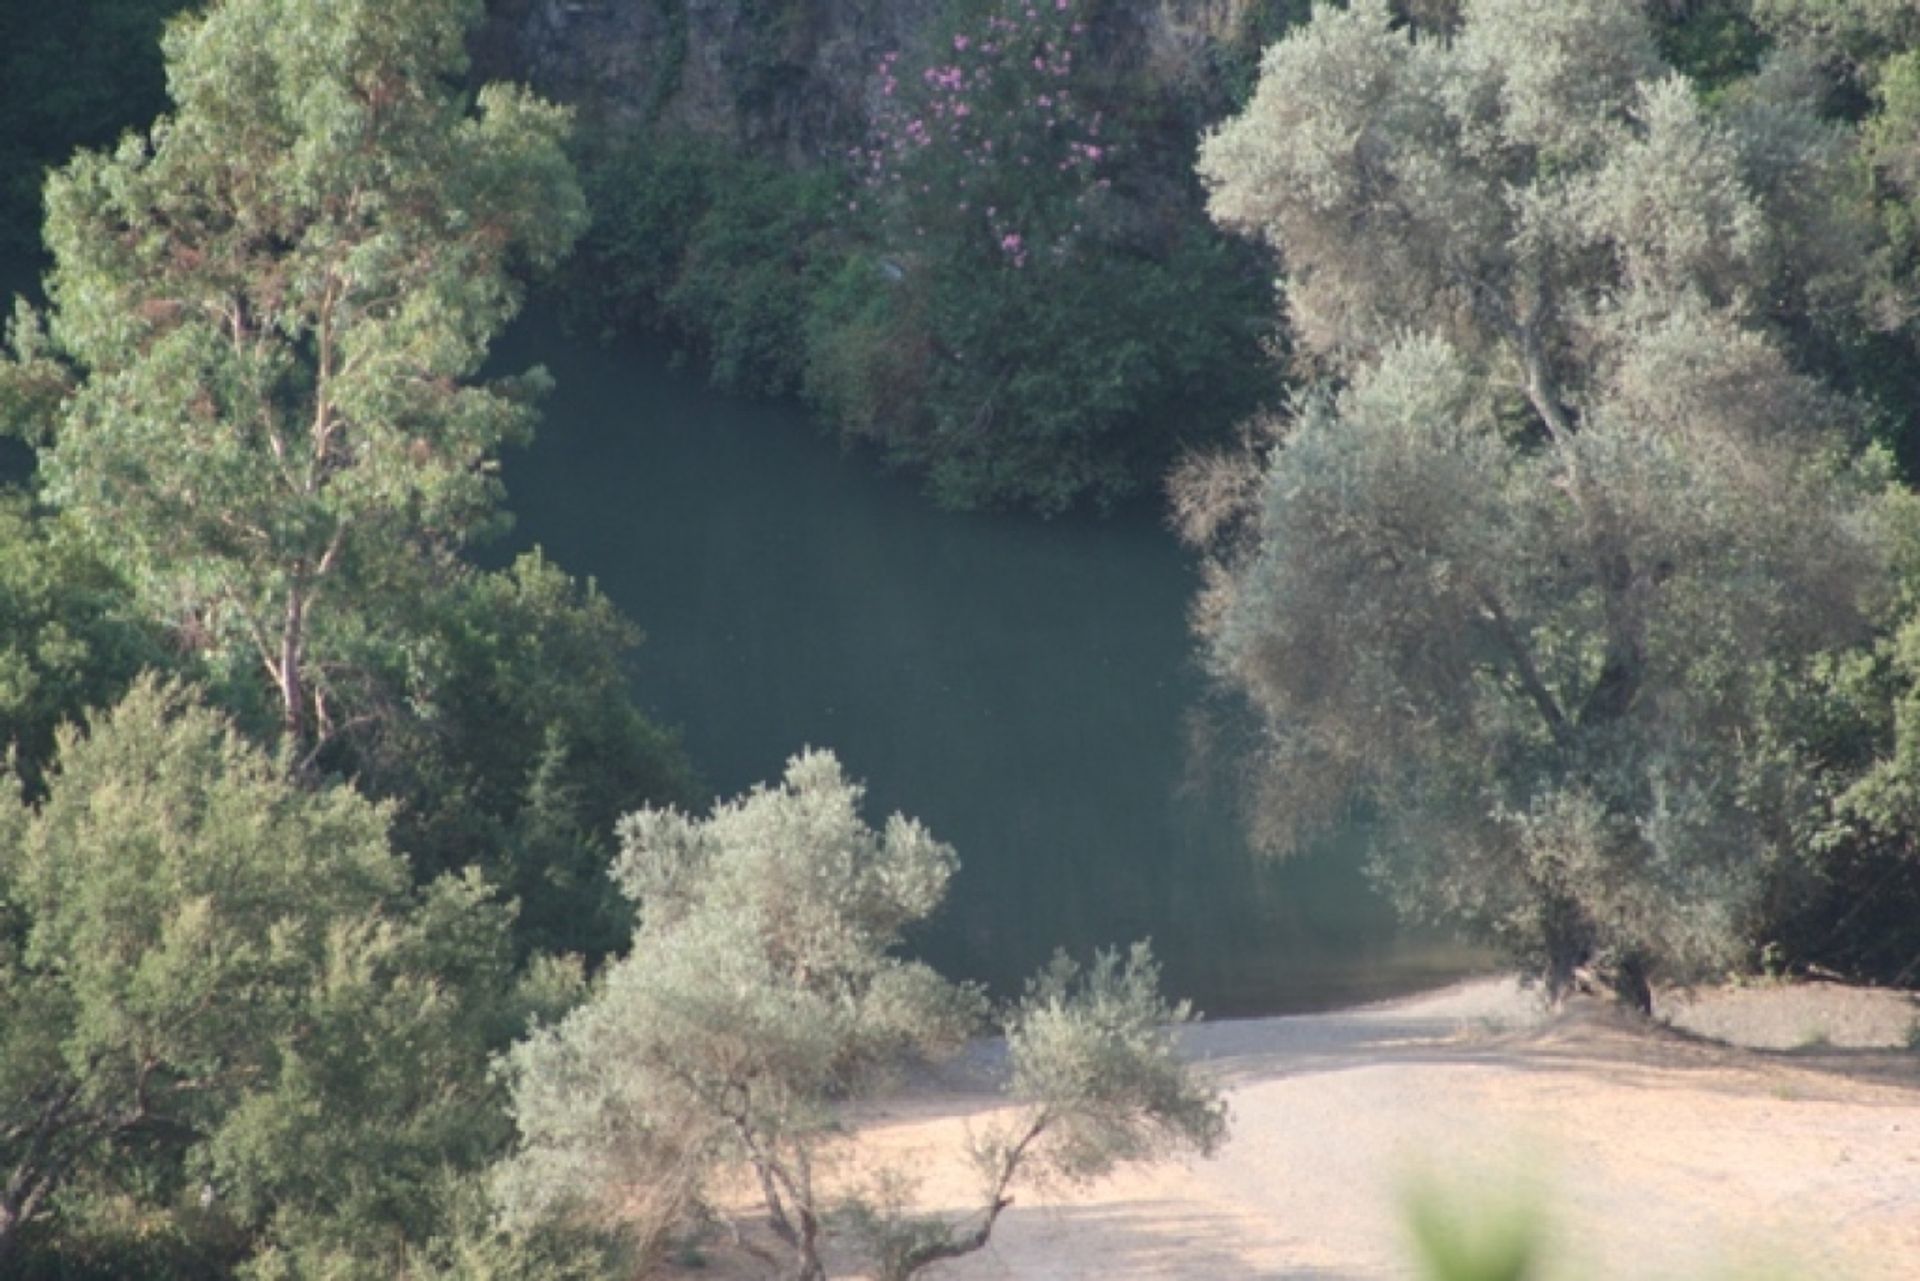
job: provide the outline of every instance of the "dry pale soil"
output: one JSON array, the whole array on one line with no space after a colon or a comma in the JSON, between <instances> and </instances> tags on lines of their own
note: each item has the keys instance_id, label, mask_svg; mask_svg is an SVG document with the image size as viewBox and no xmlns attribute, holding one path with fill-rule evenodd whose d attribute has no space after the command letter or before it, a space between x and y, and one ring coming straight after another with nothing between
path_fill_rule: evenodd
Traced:
<instances>
[{"instance_id":1,"label":"dry pale soil","mask_svg":"<svg viewBox=\"0 0 1920 1281\"><path fill-rule=\"evenodd\" d=\"M1226 1087L1233 1135L1215 1159L1129 1170L1088 1188L1021 1189L986 1251L925 1274L946 1281L998 1279L1238 1278L1290 1281L1415 1277L1404 1228L1410 1188L1424 1185L1467 1222L1517 1205L1542 1226L1552 1281L1627 1278L1920 1278L1920 1051L1909 1048L1920 1013L1912 996L1815 984L1670 994L1660 1001L1665 1026L1648 1027L1588 998L1551 1013L1513 981L1481 980L1399 1002L1328 1014L1203 1024L1187 1032L1186 1050ZM922 1205L963 1213L974 1185L962 1153L968 1132L993 1122L995 1047L987 1044L951 1073L864 1113L839 1173L848 1180L887 1163L911 1172ZM684 1278L765 1276L765 1264L721 1246Z\"/></svg>"}]
</instances>

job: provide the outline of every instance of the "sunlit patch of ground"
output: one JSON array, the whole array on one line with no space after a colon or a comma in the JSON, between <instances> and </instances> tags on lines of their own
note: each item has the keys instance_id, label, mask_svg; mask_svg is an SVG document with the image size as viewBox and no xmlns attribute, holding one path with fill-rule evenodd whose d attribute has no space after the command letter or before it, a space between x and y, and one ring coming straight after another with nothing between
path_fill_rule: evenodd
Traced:
<instances>
[{"instance_id":1,"label":"sunlit patch of ground","mask_svg":"<svg viewBox=\"0 0 1920 1281\"><path fill-rule=\"evenodd\" d=\"M1920 1052L1906 1047L1920 1009L1909 996L1820 985L1758 987L1669 995L1660 1004L1688 1031L1645 1026L1587 999L1551 1015L1515 983L1483 980L1402 1002L1331 1014L1207 1024L1190 1031L1189 1051L1228 1087L1234 1135L1216 1160L1130 1171L1090 1188L1026 1191L1003 1219L989 1250L927 1275L961 1278L1243 1278L1335 1280L1411 1276L1403 1235L1406 1188L1417 1177L1466 1202L1533 1204L1553 1251L1552 1278L1832 1277L1858 1281L1920 1277ZM922 1204L959 1211L973 1200L963 1152L967 1130L992 1123L994 1048L986 1045L957 1069L864 1114L843 1178L888 1161L914 1172ZM727 1278L765 1275L764 1268L732 1248L714 1247L702 1274ZM1765 1048L1740 1048L1704 1039L1704 1033Z\"/></svg>"}]
</instances>

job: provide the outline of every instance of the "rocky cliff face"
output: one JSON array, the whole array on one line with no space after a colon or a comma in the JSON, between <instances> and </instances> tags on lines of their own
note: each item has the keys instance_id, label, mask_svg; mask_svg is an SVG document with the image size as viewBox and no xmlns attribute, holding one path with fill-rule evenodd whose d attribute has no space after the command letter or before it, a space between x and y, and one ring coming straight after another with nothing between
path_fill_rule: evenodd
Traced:
<instances>
[{"instance_id":1,"label":"rocky cliff face","mask_svg":"<svg viewBox=\"0 0 1920 1281\"><path fill-rule=\"evenodd\" d=\"M718 137L795 160L847 145L864 135L877 62L890 49L912 51L939 37L953 0L495 0L476 54L484 75L527 81L548 96L579 105L588 115L627 124L652 124ZM1150 92L1189 93L1204 77L1216 50L1242 30L1247 11L1261 0L1077 0L1094 14L1097 55L1114 70L1142 77Z\"/></svg>"}]
</instances>

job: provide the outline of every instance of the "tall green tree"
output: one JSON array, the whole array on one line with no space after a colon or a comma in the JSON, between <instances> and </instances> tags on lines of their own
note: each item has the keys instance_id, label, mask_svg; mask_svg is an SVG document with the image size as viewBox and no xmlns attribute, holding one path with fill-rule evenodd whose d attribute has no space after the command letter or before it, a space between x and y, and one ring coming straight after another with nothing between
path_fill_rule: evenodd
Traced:
<instances>
[{"instance_id":1,"label":"tall green tree","mask_svg":"<svg viewBox=\"0 0 1920 1281\"><path fill-rule=\"evenodd\" d=\"M487 1054L516 1035L534 1010L555 1014L574 984L557 970L516 979L508 935L510 913L477 878L447 878L419 891L388 841L389 814L345 787L309 791L187 692L146 680L84 732L67 729L41 802L0 806L0 1152L0 1265L25 1242L57 1254L63 1241L88 1229L88 1206L119 1198L161 1218L194 1215L258 1275L391 1276L445 1224L456 1177L489 1161L506 1135L500 1095L485 1071Z\"/></svg>"},{"instance_id":2,"label":"tall green tree","mask_svg":"<svg viewBox=\"0 0 1920 1281\"><path fill-rule=\"evenodd\" d=\"M481 14L480 0L429 0L397 6L373 1L228 0L169 27L164 44L173 113L106 154L81 153L48 186L49 322L16 321L14 379L43 384L51 368L68 376L41 460L46 496L95 528L150 610L192 647L265 676L286 735L308 755L361 713L349 701L353 646L363 631L402 609L431 553L467 542L495 522L494 450L528 432L538 377L476 383L489 339L519 306L516 268L551 264L568 250L584 220L582 199L562 146L566 114L512 87L487 86L471 104L459 88L465 31Z\"/></svg>"},{"instance_id":3,"label":"tall green tree","mask_svg":"<svg viewBox=\"0 0 1920 1281\"><path fill-rule=\"evenodd\" d=\"M1858 637L1879 569L1869 517L1883 469L1850 463L1851 408L1794 369L1776 338L1785 317L1846 305L1858 285L1858 225L1830 214L1849 159L1847 135L1778 100L1715 116L1660 60L1645 14L1629 0L1470 0L1452 37L1410 36L1378 0L1331 9L1269 51L1253 102L1204 144L1201 165L1221 221L1271 241L1286 259L1289 314L1308 360L1339 383L1302 401L1240 460L1190 467L1181 495L1196 538L1225 538L1200 623L1219 675L1247 694L1266 725L1265 832L1280 847L1360 802L1379 816L1377 856L1407 906L1474 927L1562 982L1583 962L1608 961L1623 992L1644 1005L1649 977L1738 961L1771 880L1792 857L1814 770L1792 733L1786 693L1827 648Z\"/></svg>"}]
</instances>

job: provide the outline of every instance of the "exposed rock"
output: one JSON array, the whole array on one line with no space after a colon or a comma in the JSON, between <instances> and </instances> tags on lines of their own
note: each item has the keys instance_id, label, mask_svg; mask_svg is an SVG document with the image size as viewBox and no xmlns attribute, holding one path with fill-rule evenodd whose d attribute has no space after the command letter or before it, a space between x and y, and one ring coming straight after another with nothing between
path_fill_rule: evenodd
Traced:
<instances>
[{"instance_id":1,"label":"exposed rock","mask_svg":"<svg viewBox=\"0 0 1920 1281\"><path fill-rule=\"evenodd\" d=\"M496 0L475 51L484 77L524 80L548 96L578 105L588 115L618 123L654 125L724 139L796 161L859 141L866 131L880 58L891 49L912 53L943 33L951 0ZM1108 69L1139 77L1150 91L1190 99L1205 95L1216 50L1243 28L1245 11L1259 0L1081 0L1096 25L1092 53Z\"/></svg>"}]
</instances>

